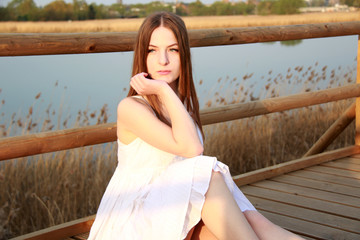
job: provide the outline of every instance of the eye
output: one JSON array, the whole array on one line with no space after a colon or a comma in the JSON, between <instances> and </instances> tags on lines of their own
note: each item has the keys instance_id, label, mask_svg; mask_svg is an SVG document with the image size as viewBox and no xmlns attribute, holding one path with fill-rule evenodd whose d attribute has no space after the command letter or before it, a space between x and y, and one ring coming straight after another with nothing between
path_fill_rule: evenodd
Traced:
<instances>
[{"instance_id":1,"label":"eye","mask_svg":"<svg viewBox=\"0 0 360 240\"><path fill-rule=\"evenodd\" d=\"M156 52L155 51L155 49L148 49L148 53Z\"/></svg>"},{"instance_id":2,"label":"eye","mask_svg":"<svg viewBox=\"0 0 360 240\"><path fill-rule=\"evenodd\" d=\"M179 49L175 48L172 48L171 47L170 52L179 52Z\"/></svg>"}]
</instances>

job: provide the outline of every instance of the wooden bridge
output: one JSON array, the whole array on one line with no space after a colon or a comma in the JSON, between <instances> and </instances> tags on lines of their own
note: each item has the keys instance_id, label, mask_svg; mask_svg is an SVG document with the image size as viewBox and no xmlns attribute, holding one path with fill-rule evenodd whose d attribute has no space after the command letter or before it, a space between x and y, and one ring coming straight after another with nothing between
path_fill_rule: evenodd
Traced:
<instances>
[{"instance_id":1,"label":"wooden bridge","mask_svg":"<svg viewBox=\"0 0 360 240\"><path fill-rule=\"evenodd\" d=\"M201 111L201 118L204 125L261 115L351 98L357 98L354 102L309 150L303 158L232 177L237 184L258 210L275 223L308 239L360 239L360 106L360 40L358 41L357 84L314 92L307 92L294 95L225 106ZM0 56L9 56L53 54L67 54L97 52L126 51L132 50L135 33L91 33L87 34L0 34ZM360 22L346 22L340 23L288 26L195 30L189 32L192 47L290 40L325 37L331 37L360 34ZM116 123L110 123L101 125L34 134L0 139L0 161L21 157L108 142L116 140ZM95 216L85 218L66 223L21 236L15 239L86 239ZM355 119L356 130L355 145L331 151L324 152L327 146Z\"/></svg>"}]
</instances>

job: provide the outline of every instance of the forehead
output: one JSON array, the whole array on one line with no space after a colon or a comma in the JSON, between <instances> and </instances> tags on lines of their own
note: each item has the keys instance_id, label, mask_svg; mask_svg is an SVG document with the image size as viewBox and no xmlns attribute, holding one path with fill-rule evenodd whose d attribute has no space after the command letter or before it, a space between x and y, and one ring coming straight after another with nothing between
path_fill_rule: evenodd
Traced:
<instances>
[{"instance_id":1,"label":"forehead","mask_svg":"<svg viewBox=\"0 0 360 240\"><path fill-rule=\"evenodd\" d=\"M173 32L168 28L161 26L157 28L152 32L152 33L149 44L155 46L167 46L171 45L176 44L178 43L176 38Z\"/></svg>"}]
</instances>

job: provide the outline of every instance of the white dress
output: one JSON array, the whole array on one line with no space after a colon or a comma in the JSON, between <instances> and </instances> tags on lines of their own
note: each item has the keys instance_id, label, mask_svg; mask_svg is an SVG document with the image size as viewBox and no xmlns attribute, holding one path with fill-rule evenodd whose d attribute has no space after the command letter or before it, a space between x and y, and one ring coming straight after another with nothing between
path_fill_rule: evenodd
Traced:
<instances>
[{"instance_id":1,"label":"white dress","mask_svg":"<svg viewBox=\"0 0 360 240\"><path fill-rule=\"evenodd\" d=\"M118 164L103 196L88 239L107 240L117 239L134 240L180 240L186 238L188 233L201 219L201 212L205 199L205 194L208 188L212 171L220 172L242 211L255 210L253 206L234 183L226 165L218 161L215 157L201 156L190 158L183 158L160 150L150 145L138 137L127 146L118 140Z\"/></svg>"}]
</instances>

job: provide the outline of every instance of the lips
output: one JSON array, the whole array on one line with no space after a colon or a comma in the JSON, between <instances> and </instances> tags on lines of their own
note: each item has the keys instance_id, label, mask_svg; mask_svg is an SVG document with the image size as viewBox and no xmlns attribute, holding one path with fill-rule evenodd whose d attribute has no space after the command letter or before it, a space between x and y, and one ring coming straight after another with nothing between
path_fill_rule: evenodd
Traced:
<instances>
[{"instance_id":1,"label":"lips","mask_svg":"<svg viewBox=\"0 0 360 240\"><path fill-rule=\"evenodd\" d=\"M161 70L156 72L160 75L167 75L171 73L171 71L169 70Z\"/></svg>"}]
</instances>

